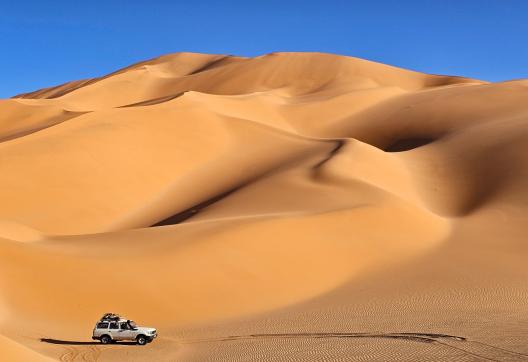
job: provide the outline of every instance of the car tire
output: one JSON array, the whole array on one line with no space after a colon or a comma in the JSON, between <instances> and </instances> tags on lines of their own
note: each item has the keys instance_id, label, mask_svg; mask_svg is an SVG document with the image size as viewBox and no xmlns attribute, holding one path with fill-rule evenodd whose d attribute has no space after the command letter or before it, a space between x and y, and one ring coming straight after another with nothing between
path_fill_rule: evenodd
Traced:
<instances>
[{"instance_id":1,"label":"car tire","mask_svg":"<svg viewBox=\"0 0 528 362\"><path fill-rule=\"evenodd\" d=\"M138 335L140 336L137 336L136 340L138 344L144 346L142 345L146 345L148 341L147 337L143 335Z\"/></svg>"},{"instance_id":2,"label":"car tire","mask_svg":"<svg viewBox=\"0 0 528 362\"><path fill-rule=\"evenodd\" d=\"M104 336L101 336L100 340L102 344L108 344L112 342L112 338L111 337L107 335L102 335Z\"/></svg>"}]
</instances>

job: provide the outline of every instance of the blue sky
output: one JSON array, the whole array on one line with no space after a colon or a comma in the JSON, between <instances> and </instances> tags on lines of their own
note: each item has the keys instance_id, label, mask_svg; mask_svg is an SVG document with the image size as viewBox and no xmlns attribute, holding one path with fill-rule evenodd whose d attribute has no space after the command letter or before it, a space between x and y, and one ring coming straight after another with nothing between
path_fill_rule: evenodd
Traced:
<instances>
[{"instance_id":1,"label":"blue sky","mask_svg":"<svg viewBox=\"0 0 528 362\"><path fill-rule=\"evenodd\" d=\"M0 0L0 98L73 80L103 75L129 64L171 52L186 51L254 56L274 51L319 51L355 56L429 73L460 75L494 81L528 77L528 0L306 0L184 1L172 0L118 0L66 1L27 0L21 1Z\"/></svg>"}]
</instances>

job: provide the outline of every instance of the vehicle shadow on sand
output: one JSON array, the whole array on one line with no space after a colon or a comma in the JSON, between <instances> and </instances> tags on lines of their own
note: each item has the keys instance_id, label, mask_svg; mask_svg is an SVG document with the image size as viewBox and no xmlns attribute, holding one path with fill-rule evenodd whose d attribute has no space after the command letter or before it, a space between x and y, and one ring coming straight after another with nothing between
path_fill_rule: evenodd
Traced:
<instances>
[{"instance_id":1,"label":"vehicle shadow on sand","mask_svg":"<svg viewBox=\"0 0 528 362\"><path fill-rule=\"evenodd\" d=\"M41 338L40 341L44 343L54 344L65 345L104 345L99 342L95 341L74 341L62 340L47 338ZM137 343L133 342L120 342L118 343L113 343L111 344L124 345L137 345Z\"/></svg>"}]
</instances>

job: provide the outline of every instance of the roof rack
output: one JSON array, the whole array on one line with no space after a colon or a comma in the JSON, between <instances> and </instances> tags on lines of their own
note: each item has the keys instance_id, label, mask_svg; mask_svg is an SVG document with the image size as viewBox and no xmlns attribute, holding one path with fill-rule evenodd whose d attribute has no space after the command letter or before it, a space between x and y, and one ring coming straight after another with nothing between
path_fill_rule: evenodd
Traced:
<instances>
[{"instance_id":1,"label":"roof rack","mask_svg":"<svg viewBox=\"0 0 528 362\"><path fill-rule=\"evenodd\" d=\"M119 321L121 318L122 317L117 314L113 313L106 313L101 317L100 321Z\"/></svg>"}]
</instances>

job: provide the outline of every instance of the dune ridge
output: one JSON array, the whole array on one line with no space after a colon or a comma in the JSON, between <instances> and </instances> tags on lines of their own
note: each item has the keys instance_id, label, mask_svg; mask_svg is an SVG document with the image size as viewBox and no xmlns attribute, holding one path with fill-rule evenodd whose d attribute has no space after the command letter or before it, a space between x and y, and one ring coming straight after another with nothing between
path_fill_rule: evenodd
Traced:
<instances>
[{"instance_id":1,"label":"dune ridge","mask_svg":"<svg viewBox=\"0 0 528 362\"><path fill-rule=\"evenodd\" d=\"M528 287L519 282L528 276L520 256L526 255L527 156L528 88L525 80L491 83L462 77L429 75L356 58L320 53L274 53L252 58L178 52L141 62L101 77L72 82L0 100L0 332L1 344L22 360L42 358L69 360L211 360L276 359L298 348L296 342L284 343L284 334L309 333L299 360L342 358L358 341L351 339L336 348L331 358L309 334L368 333L366 348L357 360L405 359L411 352L415 360L489 357L507 361L498 349L484 350L476 344L431 339L433 348L421 348L412 337L394 341L379 332L463 336L520 354L527 353L523 327L513 322L528 319L525 301ZM97 317L110 309L159 328L160 339L142 350L84 344ZM242 339L223 344L221 336L270 334L265 340ZM479 327L490 318L504 337L495 337ZM208 342L187 343L190 337Z\"/></svg>"}]
</instances>

